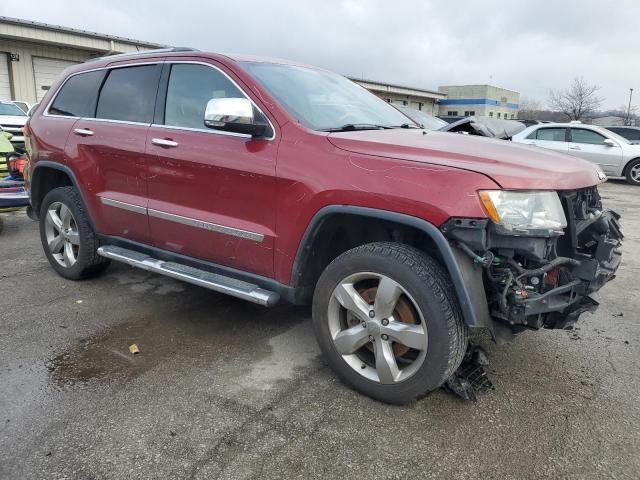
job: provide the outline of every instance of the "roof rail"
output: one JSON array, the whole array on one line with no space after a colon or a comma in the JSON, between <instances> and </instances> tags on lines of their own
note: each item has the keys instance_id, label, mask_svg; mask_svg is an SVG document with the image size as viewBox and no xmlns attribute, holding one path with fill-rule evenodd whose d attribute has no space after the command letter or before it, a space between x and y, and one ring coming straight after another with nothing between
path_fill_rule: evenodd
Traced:
<instances>
[{"instance_id":1,"label":"roof rail","mask_svg":"<svg viewBox=\"0 0 640 480\"><path fill-rule=\"evenodd\" d=\"M149 54L167 53L176 52L196 52L200 50L194 48L188 47L167 47L167 48L144 50L134 52L130 52L110 55L92 58L85 61L85 63L105 59L129 57L140 55Z\"/></svg>"}]
</instances>

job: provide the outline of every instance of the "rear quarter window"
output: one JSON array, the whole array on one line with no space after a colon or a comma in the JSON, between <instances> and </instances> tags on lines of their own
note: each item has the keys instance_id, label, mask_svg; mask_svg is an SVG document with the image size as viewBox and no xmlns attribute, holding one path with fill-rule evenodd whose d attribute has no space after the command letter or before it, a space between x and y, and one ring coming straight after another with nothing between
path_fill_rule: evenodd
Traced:
<instances>
[{"instance_id":1,"label":"rear quarter window","mask_svg":"<svg viewBox=\"0 0 640 480\"><path fill-rule=\"evenodd\" d=\"M81 73L71 76L63 85L57 94L48 111L49 115L56 115L76 117L94 117L99 88L100 88L105 72L101 70L91 72Z\"/></svg>"}]
</instances>

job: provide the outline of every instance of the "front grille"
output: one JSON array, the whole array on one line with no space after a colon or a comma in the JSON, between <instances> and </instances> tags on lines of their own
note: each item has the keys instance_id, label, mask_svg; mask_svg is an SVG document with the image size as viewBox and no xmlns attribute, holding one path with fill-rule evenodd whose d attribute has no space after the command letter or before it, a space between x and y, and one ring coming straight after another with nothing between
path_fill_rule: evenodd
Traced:
<instances>
[{"instance_id":1,"label":"front grille","mask_svg":"<svg viewBox=\"0 0 640 480\"><path fill-rule=\"evenodd\" d=\"M15 134L22 135L23 133L24 126L20 125L14 125L0 124L0 127L4 130L10 133Z\"/></svg>"}]
</instances>

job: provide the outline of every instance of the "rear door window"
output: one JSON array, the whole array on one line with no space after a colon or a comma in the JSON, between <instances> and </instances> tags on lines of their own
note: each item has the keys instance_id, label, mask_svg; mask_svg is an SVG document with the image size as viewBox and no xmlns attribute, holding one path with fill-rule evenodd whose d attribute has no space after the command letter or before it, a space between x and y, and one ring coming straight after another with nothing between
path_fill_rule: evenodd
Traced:
<instances>
[{"instance_id":1,"label":"rear door window","mask_svg":"<svg viewBox=\"0 0 640 480\"><path fill-rule=\"evenodd\" d=\"M585 129L579 129L571 128L571 138L573 143L589 144L602 145L605 139L605 137L594 131Z\"/></svg>"},{"instance_id":2,"label":"rear door window","mask_svg":"<svg viewBox=\"0 0 640 480\"><path fill-rule=\"evenodd\" d=\"M97 118L150 124L152 121L158 84L161 68L160 64L115 68L110 71L100 92L96 114Z\"/></svg>"},{"instance_id":3,"label":"rear door window","mask_svg":"<svg viewBox=\"0 0 640 480\"><path fill-rule=\"evenodd\" d=\"M66 81L58 93L48 111L49 115L55 115L77 117L94 117L99 88L105 74L104 70L75 74Z\"/></svg>"},{"instance_id":4,"label":"rear door window","mask_svg":"<svg viewBox=\"0 0 640 480\"><path fill-rule=\"evenodd\" d=\"M566 132L566 128L541 128L535 131L537 141L538 140L544 141L565 142L566 140L565 134Z\"/></svg>"}]
</instances>

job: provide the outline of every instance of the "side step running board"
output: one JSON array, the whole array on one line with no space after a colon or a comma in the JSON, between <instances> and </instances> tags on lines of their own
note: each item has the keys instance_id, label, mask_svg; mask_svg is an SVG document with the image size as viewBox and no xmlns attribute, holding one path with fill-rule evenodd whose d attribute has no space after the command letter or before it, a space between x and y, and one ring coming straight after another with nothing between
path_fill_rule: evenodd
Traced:
<instances>
[{"instance_id":1,"label":"side step running board","mask_svg":"<svg viewBox=\"0 0 640 480\"><path fill-rule=\"evenodd\" d=\"M180 280L212 290L266 306L271 306L279 301L279 294L263 289L250 283L181 264L159 260L139 252L115 246L102 246L96 251L99 255L110 259L126 263L132 266Z\"/></svg>"}]
</instances>

